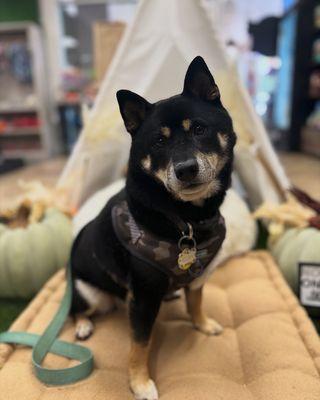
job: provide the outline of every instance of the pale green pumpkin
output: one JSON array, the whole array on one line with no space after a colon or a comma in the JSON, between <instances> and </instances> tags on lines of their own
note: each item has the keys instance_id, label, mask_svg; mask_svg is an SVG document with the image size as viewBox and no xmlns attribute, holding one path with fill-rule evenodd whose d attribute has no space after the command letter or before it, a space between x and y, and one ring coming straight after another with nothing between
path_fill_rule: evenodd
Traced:
<instances>
[{"instance_id":1,"label":"pale green pumpkin","mask_svg":"<svg viewBox=\"0 0 320 400\"><path fill-rule=\"evenodd\" d=\"M72 228L71 221L62 212L52 208L46 210L45 214L42 220L36 223L33 223L24 228L9 229L5 224L0 224L0 297L13 298L11 297L29 298L36 293L53 273L66 265L69 257L72 240Z\"/></svg>"},{"instance_id":2,"label":"pale green pumpkin","mask_svg":"<svg viewBox=\"0 0 320 400\"><path fill-rule=\"evenodd\" d=\"M320 231L312 227L308 228L293 228L286 231L270 249L284 276L295 293L298 293L299 265L300 262L307 262L320 263Z\"/></svg>"}]
</instances>

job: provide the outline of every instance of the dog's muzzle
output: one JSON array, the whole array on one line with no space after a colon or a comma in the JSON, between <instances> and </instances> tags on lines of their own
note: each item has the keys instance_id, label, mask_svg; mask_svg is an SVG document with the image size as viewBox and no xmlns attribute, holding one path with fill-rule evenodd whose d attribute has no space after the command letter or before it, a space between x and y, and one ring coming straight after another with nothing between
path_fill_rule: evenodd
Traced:
<instances>
[{"instance_id":1,"label":"dog's muzzle","mask_svg":"<svg viewBox=\"0 0 320 400\"><path fill-rule=\"evenodd\" d=\"M169 191L173 193L177 197L185 201L191 201L204 198L213 193L216 173L216 164L210 161L210 159L205 155L199 153L197 156L188 158L185 160L180 160L176 162L171 162L167 169L165 185Z\"/></svg>"}]
</instances>

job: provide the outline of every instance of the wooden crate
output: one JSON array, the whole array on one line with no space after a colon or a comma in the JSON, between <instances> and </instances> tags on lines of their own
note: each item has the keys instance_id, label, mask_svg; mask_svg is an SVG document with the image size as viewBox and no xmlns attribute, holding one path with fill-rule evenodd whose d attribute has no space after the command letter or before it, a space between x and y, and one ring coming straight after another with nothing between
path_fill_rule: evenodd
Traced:
<instances>
[{"instance_id":1,"label":"wooden crate","mask_svg":"<svg viewBox=\"0 0 320 400\"><path fill-rule=\"evenodd\" d=\"M115 52L123 33L125 28L125 24L120 22L109 22L99 21L94 23L93 32L93 36L94 44L93 42L94 54L94 64L95 76L98 82L102 81L102 80Z\"/></svg>"}]
</instances>

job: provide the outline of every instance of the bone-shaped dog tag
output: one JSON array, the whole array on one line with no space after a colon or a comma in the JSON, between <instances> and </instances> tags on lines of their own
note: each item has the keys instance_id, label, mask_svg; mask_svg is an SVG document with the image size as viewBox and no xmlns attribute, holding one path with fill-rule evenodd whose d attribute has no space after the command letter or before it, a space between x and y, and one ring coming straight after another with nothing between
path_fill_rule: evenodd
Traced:
<instances>
[{"instance_id":1,"label":"bone-shaped dog tag","mask_svg":"<svg viewBox=\"0 0 320 400\"><path fill-rule=\"evenodd\" d=\"M188 270L196 260L196 251L197 251L195 247L191 248L185 248L179 253L178 260L178 265L180 269L184 270Z\"/></svg>"}]
</instances>

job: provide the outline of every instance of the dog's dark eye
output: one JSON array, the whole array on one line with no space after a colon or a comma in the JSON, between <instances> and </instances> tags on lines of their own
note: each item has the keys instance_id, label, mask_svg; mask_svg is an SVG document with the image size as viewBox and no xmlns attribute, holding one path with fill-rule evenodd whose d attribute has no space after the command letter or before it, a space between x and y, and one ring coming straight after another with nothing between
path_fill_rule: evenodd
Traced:
<instances>
[{"instance_id":1,"label":"dog's dark eye","mask_svg":"<svg viewBox=\"0 0 320 400\"><path fill-rule=\"evenodd\" d=\"M196 123L193 128L193 131L195 135L203 135L205 132L205 127L202 125L198 123Z\"/></svg>"},{"instance_id":2,"label":"dog's dark eye","mask_svg":"<svg viewBox=\"0 0 320 400\"><path fill-rule=\"evenodd\" d=\"M165 142L165 138L164 137L161 137L157 138L157 139L154 144L156 147L161 147L163 146Z\"/></svg>"}]
</instances>

